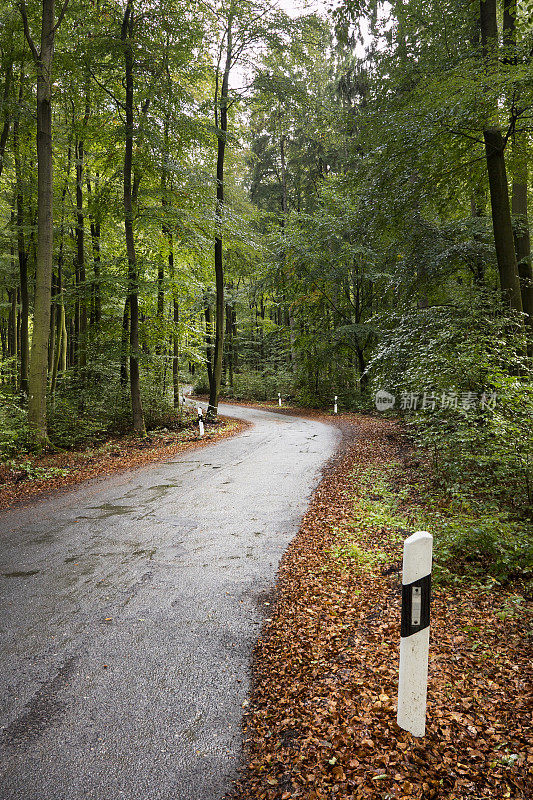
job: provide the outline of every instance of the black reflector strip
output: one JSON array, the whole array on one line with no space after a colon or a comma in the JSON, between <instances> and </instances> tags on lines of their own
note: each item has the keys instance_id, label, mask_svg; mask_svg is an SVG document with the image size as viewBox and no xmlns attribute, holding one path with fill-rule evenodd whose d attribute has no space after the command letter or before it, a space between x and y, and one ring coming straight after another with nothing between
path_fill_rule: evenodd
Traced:
<instances>
[{"instance_id":1,"label":"black reflector strip","mask_svg":"<svg viewBox=\"0 0 533 800\"><path fill-rule=\"evenodd\" d=\"M412 583L402 586L402 605L401 628L401 637L407 637L429 626L430 620L431 574L430 574Z\"/></svg>"}]
</instances>

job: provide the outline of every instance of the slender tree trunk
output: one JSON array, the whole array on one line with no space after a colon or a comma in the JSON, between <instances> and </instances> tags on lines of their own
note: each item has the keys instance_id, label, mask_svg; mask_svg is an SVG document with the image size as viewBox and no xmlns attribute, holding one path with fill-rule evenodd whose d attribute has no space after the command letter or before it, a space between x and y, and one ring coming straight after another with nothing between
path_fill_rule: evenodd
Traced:
<instances>
[{"instance_id":1,"label":"slender tree trunk","mask_svg":"<svg viewBox=\"0 0 533 800\"><path fill-rule=\"evenodd\" d=\"M56 341L56 303L54 299L56 294L55 276L52 273L51 300L50 327L49 335L48 354L48 373L51 375L53 367Z\"/></svg>"},{"instance_id":2,"label":"slender tree trunk","mask_svg":"<svg viewBox=\"0 0 533 800\"><path fill-rule=\"evenodd\" d=\"M3 120L4 120L0 134L0 177L1 177L4 165L5 150L9 136L11 118L9 106L10 92L13 73L13 59L11 53L6 57L5 78L0 107L2 111Z\"/></svg>"},{"instance_id":3,"label":"slender tree trunk","mask_svg":"<svg viewBox=\"0 0 533 800\"><path fill-rule=\"evenodd\" d=\"M226 305L226 334L228 361L228 377L229 385L232 390L234 385L233 368L233 327L232 323L233 313L233 308L232 304L228 303Z\"/></svg>"},{"instance_id":4,"label":"slender tree trunk","mask_svg":"<svg viewBox=\"0 0 533 800\"><path fill-rule=\"evenodd\" d=\"M288 219L288 204L287 181L285 146L286 136L282 135L280 141L281 178L282 192L282 224L284 233L285 231ZM288 309L289 332L290 352L290 363L292 372L296 372L296 350L295 348L296 336L294 314L293 315L292 304L289 304ZM286 272L286 267L285 263L286 255L284 250L282 255L283 263L283 271Z\"/></svg>"},{"instance_id":5,"label":"slender tree trunk","mask_svg":"<svg viewBox=\"0 0 533 800\"><path fill-rule=\"evenodd\" d=\"M518 164L514 172L512 202L512 210L514 218L514 234L516 254L519 271L523 310L526 316L526 323L533 328L533 275L528 214L527 189L528 174L526 161L520 167Z\"/></svg>"},{"instance_id":6,"label":"slender tree trunk","mask_svg":"<svg viewBox=\"0 0 533 800\"><path fill-rule=\"evenodd\" d=\"M78 348L78 363L83 377L86 366L87 340L87 309L85 255L85 241L83 197L84 149L84 140L78 139L76 149L76 270L78 285L79 329ZM84 125L85 128L89 113L87 105L85 116Z\"/></svg>"},{"instance_id":7,"label":"slender tree trunk","mask_svg":"<svg viewBox=\"0 0 533 800\"><path fill-rule=\"evenodd\" d=\"M100 248L101 226L98 214L93 208L89 213L93 258L93 270L94 274L93 293L93 317L92 321L97 330L98 336L98 330L101 320L102 303L101 298L101 253ZM87 176L87 197L90 205L93 198L91 180ZM95 191L98 192L99 180L99 174L96 172L95 181Z\"/></svg>"},{"instance_id":8,"label":"slender tree trunk","mask_svg":"<svg viewBox=\"0 0 533 800\"><path fill-rule=\"evenodd\" d=\"M120 382L123 389L128 385L128 370L127 366L128 354L129 324L129 296L127 296L125 300L122 323L121 346Z\"/></svg>"},{"instance_id":9,"label":"slender tree trunk","mask_svg":"<svg viewBox=\"0 0 533 800\"><path fill-rule=\"evenodd\" d=\"M26 248L24 230L24 204L22 170L20 151L20 109L23 97L24 72L22 64L21 69L19 96L19 108L15 116L13 127L13 143L16 190L16 220L20 289L20 378L19 382L21 395L23 399L27 398L29 391L28 379L29 361L29 301L28 278L28 252Z\"/></svg>"},{"instance_id":10,"label":"slender tree trunk","mask_svg":"<svg viewBox=\"0 0 533 800\"><path fill-rule=\"evenodd\" d=\"M502 294L505 303L517 312L522 312L522 304L517 262L515 253L505 159L505 143L497 119L498 111L496 105L487 118L486 128L483 132L487 164L496 254ZM488 76L490 78L498 64L498 45L497 0L480 0L480 18L483 53Z\"/></svg>"},{"instance_id":11,"label":"slender tree trunk","mask_svg":"<svg viewBox=\"0 0 533 800\"><path fill-rule=\"evenodd\" d=\"M226 50L226 56L220 95L220 101L215 93L215 124L217 128L217 165L216 210L218 229L215 239L215 250L214 255L216 294L215 329L215 344L212 376L210 382L210 390L207 417L216 418L222 373L223 357L225 304L224 299L224 277L222 223L224 199L224 164L227 135L227 122L229 79L233 56L232 29L234 14L232 5L228 15ZM220 109L220 127L218 118Z\"/></svg>"},{"instance_id":12,"label":"slender tree trunk","mask_svg":"<svg viewBox=\"0 0 533 800\"><path fill-rule=\"evenodd\" d=\"M10 300L10 304L8 324L8 348L9 354L13 359L13 364L11 372L12 376L11 382L15 393L17 389L18 355L18 346L17 323L18 311L17 304L18 288L14 287L8 294ZM15 265L15 243L13 236L16 229L15 220L15 197L13 196L11 212L11 228L12 232L11 239L10 255L11 261L11 274L15 275L16 270Z\"/></svg>"},{"instance_id":13,"label":"slender tree trunk","mask_svg":"<svg viewBox=\"0 0 533 800\"><path fill-rule=\"evenodd\" d=\"M175 275L173 245L171 236L169 244L169 273L171 277L173 286L173 322L172 345L172 370L173 392L173 404L175 409L180 409L179 395L180 391L179 372L179 304L177 296L177 290L174 284Z\"/></svg>"},{"instance_id":14,"label":"slender tree trunk","mask_svg":"<svg viewBox=\"0 0 533 800\"><path fill-rule=\"evenodd\" d=\"M212 386L213 380L213 348L212 343L213 335L212 328L211 307L207 299L204 312L205 316L206 340L207 371L210 388Z\"/></svg>"},{"instance_id":15,"label":"slender tree trunk","mask_svg":"<svg viewBox=\"0 0 533 800\"><path fill-rule=\"evenodd\" d=\"M56 305L56 346L51 378L51 396L52 404L54 403L58 372L66 370L67 335L66 328L65 312L63 296L62 273L62 259L58 260L58 277L57 281L58 301Z\"/></svg>"},{"instance_id":16,"label":"slender tree trunk","mask_svg":"<svg viewBox=\"0 0 533 800\"><path fill-rule=\"evenodd\" d=\"M130 386L133 427L137 433L145 434L145 427L140 388L139 353L139 324L138 279L133 223L134 214L133 210L138 188L138 179L132 180L133 170L134 103L134 87L133 74L134 62L133 45L134 15L133 0L128 0L122 26L122 38L125 62L125 77L126 99L125 105L126 123L126 135L124 165L124 193L123 197L125 216L125 229L128 264L128 289L130 324Z\"/></svg>"},{"instance_id":17,"label":"slender tree trunk","mask_svg":"<svg viewBox=\"0 0 533 800\"><path fill-rule=\"evenodd\" d=\"M511 162L512 186L512 206L514 241L520 285L522 303L526 324L533 329L533 276L528 216L528 201L527 190L528 180L527 141L525 133L519 130L515 130L512 146ZM504 59L507 64L516 65L518 61L517 46L517 0L503 0L503 29ZM519 100L516 91L510 101L513 105L518 106Z\"/></svg>"}]
</instances>

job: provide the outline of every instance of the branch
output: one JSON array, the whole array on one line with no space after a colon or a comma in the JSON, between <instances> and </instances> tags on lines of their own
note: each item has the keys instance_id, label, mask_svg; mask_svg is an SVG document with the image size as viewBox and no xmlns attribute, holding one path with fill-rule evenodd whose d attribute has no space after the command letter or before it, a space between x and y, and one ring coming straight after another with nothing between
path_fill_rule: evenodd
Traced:
<instances>
[{"instance_id":1,"label":"branch","mask_svg":"<svg viewBox=\"0 0 533 800\"><path fill-rule=\"evenodd\" d=\"M19 4L19 10L21 14L23 23L25 37L27 41L34 58L36 62L40 62L40 55L36 47L31 35L29 27L25 1L23 0Z\"/></svg>"},{"instance_id":2,"label":"branch","mask_svg":"<svg viewBox=\"0 0 533 800\"><path fill-rule=\"evenodd\" d=\"M111 98L118 108L125 110L125 104L116 97L111 91L107 89L107 87L98 80L93 72L89 66L88 70L90 74L93 79L102 90Z\"/></svg>"},{"instance_id":3,"label":"branch","mask_svg":"<svg viewBox=\"0 0 533 800\"><path fill-rule=\"evenodd\" d=\"M60 26L64 18L70 0L64 0L64 3L58 16L56 23L52 29L52 36Z\"/></svg>"}]
</instances>

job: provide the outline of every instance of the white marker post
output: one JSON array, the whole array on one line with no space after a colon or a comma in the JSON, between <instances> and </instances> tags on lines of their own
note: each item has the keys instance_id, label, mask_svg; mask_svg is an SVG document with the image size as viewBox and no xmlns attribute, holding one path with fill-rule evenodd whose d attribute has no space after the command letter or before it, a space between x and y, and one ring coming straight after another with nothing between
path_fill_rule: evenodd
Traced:
<instances>
[{"instance_id":1,"label":"white marker post","mask_svg":"<svg viewBox=\"0 0 533 800\"><path fill-rule=\"evenodd\" d=\"M197 409L198 417L199 429L199 433L200 439L204 434L203 413L202 407L198 407Z\"/></svg>"},{"instance_id":2,"label":"white marker post","mask_svg":"<svg viewBox=\"0 0 533 800\"><path fill-rule=\"evenodd\" d=\"M282 404L281 395L282 394L278 393L278 404L281 408Z\"/></svg>"},{"instance_id":3,"label":"white marker post","mask_svg":"<svg viewBox=\"0 0 533 800\"><path fill-rule=\"evenodd\" d=\"M338 412L338 407L337 402L338 398L336 395L334 398L334 414L337 414Z\"/></svg>"},{"instance_id":4,"label":"white marker post","mask_svg":"<svg viewBox=\"0 0 533 800\"><path fill-rule=\"evenodd\" d=\"M404 541L403 557L402 602L401 632L397 724L417 737L424 737L425 731L429 642L431 575L432 567L432 552L433 536L427 532L418 531Z\"/></svg>"}]
</instances>

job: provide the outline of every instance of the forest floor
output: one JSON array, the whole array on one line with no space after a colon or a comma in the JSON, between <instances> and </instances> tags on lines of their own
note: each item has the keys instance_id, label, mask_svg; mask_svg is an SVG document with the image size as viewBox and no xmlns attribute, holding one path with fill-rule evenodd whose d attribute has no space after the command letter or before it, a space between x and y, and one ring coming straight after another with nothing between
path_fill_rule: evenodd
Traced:
<instances>
[{"instance_id":1,"label":"forest floor","mask_svg":"<svg viewBox=\"0 0 533 800\"><path fill-rule=\"evenodd\" d=\"M132 470L150 463L165 461L176 454L194 448L203 447L239 433L250 426L246 422L221 416L216 424L206 424L205 435L200 440L197 424L192 418L181 427L174 429L163 428L151 431L144 437L129 434L110 437L106 441L78 450L67 450L59 452L49 452L39 456L27 455L0 464L0 509L6 509L18 502L32 500L59 489L69 488L86 480Z\"/></svg>"},{"instance_id":2,"label":"forest floor","mask_svg":"<svg viewBox=\"0 0 533 800\"><path fill-rule=\"evenodd\" d=\"M283 557L279 572L275 606L254 651L252 695L244 717L245 756L241 778L230 796L242 800L394 800L403 798L461 800L499 800L532 797L533 741L531 723L531 607L520 594L522 587L501 585L493 581L475 585L457 576L433 590L426 736L418 740L396 725L396 708L401 597L402 540L414 530L423 509L427 467L413 451L401 428L395 421L347 413L334 419L344 434L342 449L328 466L299 531ZM320 418L320 413L283 408L284 412Z\"/></svg>"}]
</instances>

